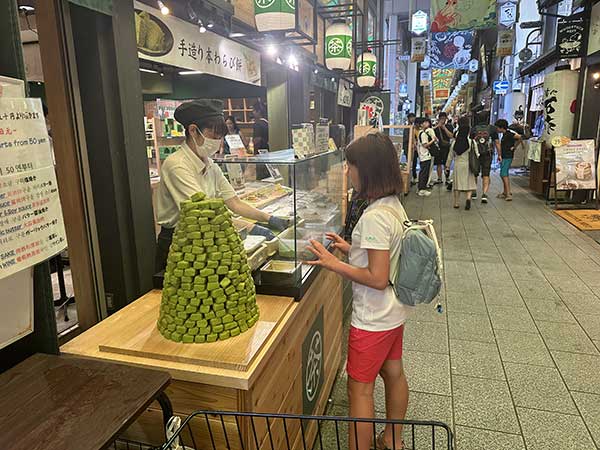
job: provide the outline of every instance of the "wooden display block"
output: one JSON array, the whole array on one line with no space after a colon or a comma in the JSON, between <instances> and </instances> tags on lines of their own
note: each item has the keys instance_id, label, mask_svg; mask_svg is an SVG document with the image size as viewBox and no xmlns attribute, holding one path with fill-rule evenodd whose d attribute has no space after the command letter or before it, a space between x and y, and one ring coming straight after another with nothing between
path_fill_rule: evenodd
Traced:
<instances>
[{"instance_id":1,"label":"wooden display block","mask_svg":"<svg viewBox=\"0 0 600 450\"><path fill-rule=\"evenodd\" d=\"M161 291L155 290L136 301L137 306L131 315L129 321L116 329L109 339L99 345L100 352L106 352L213 367L245 371L252 362L278 323L291 305L288 300L277 301L277 297L267 299L259 296L257 302L260 312L260 319L252 328L236 337L212 343L192 344L177 343L164 338L159 332L156 325L158 317L161 298Z\"/></svg>"}]
</instances>

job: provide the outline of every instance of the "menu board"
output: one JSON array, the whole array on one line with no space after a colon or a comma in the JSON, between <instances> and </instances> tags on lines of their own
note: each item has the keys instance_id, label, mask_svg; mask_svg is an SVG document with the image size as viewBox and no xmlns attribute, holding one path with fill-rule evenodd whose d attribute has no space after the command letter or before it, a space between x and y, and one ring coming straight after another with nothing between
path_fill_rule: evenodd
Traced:
<instances>
[{"instance_id":1,"label":"menu board","mask_svg":"<svg viewBox=\"0 0 600 450\"><path fill-rule=\"evenodd\" d=\"M0 98L0 279L32 266L53 256L66 248L66 238L50 144L40 100L23 98Z\"/></svg>"},{"instance_id":2,"label":"menu board","mask_svg":"<svg viewBox=\"0 0 600 450\"><path fill-rule=\"evenodd\" d=\"M556 190L579 190L596 189L595 140L575 140L555 148L556 169Z\"/></svg>"}]
</instances>

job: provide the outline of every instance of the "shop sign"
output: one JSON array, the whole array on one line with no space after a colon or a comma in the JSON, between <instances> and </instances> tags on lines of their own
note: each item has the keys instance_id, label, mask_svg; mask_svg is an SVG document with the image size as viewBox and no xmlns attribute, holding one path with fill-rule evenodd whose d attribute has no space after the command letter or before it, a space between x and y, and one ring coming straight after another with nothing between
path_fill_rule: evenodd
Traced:
<instances>
[{"instance_id":1,"label":"shop sign","mask_svg":"<svg viewBox=\"0 0 600 450\"><path fill-rule=\"evenodd\" d=\"M423 86L428 86L431 82L431 74L432 76L431 70L422 70L420 73L420 85Z\"/></svg>"},{"instance_id":2,"label":"shop sign","mask_svg":"<svg viewBox=\"0 0 600 450\"><path fill-rule=\"evenodd\" d=\"M577 15L567 18L562 18L558 20L557 37L556 46L558 50L560 58L577 58L585 55L584 41L586 33L586 22L582 13Z\"/></svg>"},{"instance_id":3,"label":"shop sign","mask_svg":"<svg viewBox=\"0 0 600 450\"><path fill-rule=\"evenodd\" d=\"M554 148L556 164L556 190L596 190L595 140L579 140L571 141L564 139L565 143L559 146Z\"/></svg>"},{"instance_id":4,"label":"shop sign","mask_svg":"<svg viewBox=\"0 0 600 450\"><path fill-rule=\"evenodd\" d=\"M66 238L50 142L40 99L28 99L2 98L0 102L0 190L0 279L30 267L55 255L66 248Z\"/></svg>"},{"instance_id":5,"label":"shop sign","mask_svg":"<svg viewBox=\"0 0 600 450\"><path fill-rule=\"evenodd\" d=\"M324 351L324 314L322 306L305 338L302 347L302 365L303 395L303 413L306 415L312 415L314 411L324 383L324 362L325 358Z\"/></svg>"},{"instance_id":6,"label":"shop sign","mask_svg":"<svg viewBox=\"0 0 600 450\"><path fill-rule=\"evenodd\" d=\"M449 89L436 89L434 92L434 99L445 99L449 97Z\"/></svg>"},{"instance_id":7,"label":"shop sign","mask_svg":"<svg viewBox=\"0 0 600 450\"><path fill-rule=\"evenodd\" d=\"M195 71L256 85L260 85L261 77L260 54L256 51L211 32L199 33L197 26L172 16L162 16L158 10L136 1L136 30L139 58L185 69Z\"/></svg>"},{"instance_id":8,"label":"shop sign","mask_svg":"<svg viewBox=\"0 0 600 450\"><path fill-rule=\"evenodd\" d=\"M516 22L517 16L517 5L512 2L507 2L499 6L499 16L498 20L499 24L503 25L506 27L510 27Z\"/></svg>"},{"instance_id":9,"label":"shop sign","mask_svg":"<svg viewBox=\"0 0 600 450\"><path fill-rule=\"evenodd\" d=\"M427 31L427 27L428 17L427 13L421 10L419 10L412 15L411 29L412 33L419 35Z\"/></svg>"},{"instance_id":10,"label":"shop sign","mask_svg":"<svg viewBox=\"0 0 600 450\"><path fill-rule=\"evenodd\" d=\"M411 41L411 62L423 62L427 51L427 37L413 37Z\"/></svg>"},{"instance_id":11,"label":"shop sign","mask_svg":"<svg viewBox=\"0 0 600 450\"><path fill-rule=\"evenodd\" d=\"M338 86L338 97L337 101L338 105L346 107L352 107L353 96L353 92L352 85L349 81L341 79L340 78Z\"/></svg>"},{"instance_id":12,"label":"shop sign","mask_svg":"<svg viewBox=\"0 0 600 450\"><path fill-rule=\"evenodd\" d=\"M170 118L174 118L174 113L177 107L184 102L176 100L171 100L157 99L156 104L157 113L158 117L162 120Z\"/></svg>"},{"instance_id":13,"label":"shop sign","mask_svg":"<svg viewBox=\"0 0 600 450\"><path fill-rule=\"evenodd\" d=\"M590 27L587 54L590 55L600 50L600 3L595 3L591 10Z\"/></svg>"},{"instance_id":14,"label":"shop sign","mask_svg":"<svg viewBox=\"0 0 600 450\"><path fill-rule=\"evenodd\" d=\"M407 97L408 95L408 84L406 83L400 83L399 88L399 97Z\"/></svg>"},{"instance_id":15,"label":"shop sign","mask_svg":"<svg viewBox=\"0 0 600 450\"><path fill-rule=\"evenodd\" d=\"M25 97L25 93L24 80L0 76L0 98L5 97L10 98L14 98Z\"/></svg>"},{"instance_id":16,"label":"shop sign","mask_svg":"<svg viewBox=\"0 0 600 450\"><path fill-rule=\"evenodd\" d=\"M512 55L513 49L513 43L514 31L511 29L507 30L498 30L497 44L496 49L496 56L499 57L509 56Z\"/></svg>"}]
</instances>

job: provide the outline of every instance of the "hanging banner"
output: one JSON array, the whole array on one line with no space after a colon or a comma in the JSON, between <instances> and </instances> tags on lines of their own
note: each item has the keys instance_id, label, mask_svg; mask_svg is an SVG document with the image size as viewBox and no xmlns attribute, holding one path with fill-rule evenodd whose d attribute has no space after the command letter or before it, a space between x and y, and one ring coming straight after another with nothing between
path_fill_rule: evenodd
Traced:
<instances>
[{"instance_id":1,"label":"hanging banner","mask_svg":"<svg viewBox=\"0 0 600 450\"><path fill-rule=\"evenodd\" d=\"M359 109L367 111L367 116L369 121L373 119L379 120L380 118L383 125L389 124L390 108L390 92L381 92L379 93L367 93L359 102Z\"/></svg>"},{"instance_id":2,"label":"hanging banner","mask_svg":"<svg viewBox=\"0 0 600 450\"><path fill-rule=\"evenodd\" d=\"M600 50L600 3L595 3L591 10L590 27L588 43L587 54L590 55Z\"/></svg>"},{"instance_id":3,"label":"hanging banner","mask_svg":"<svg viewBox=\"0 0 600 450\"><path fill-rule=\"evenodd\" d=\"M514 32L511 28L507 30L498 30L497 44L496 49L496 57L503 57L512 55L513 51Z\"/></svg>"},{"instance_id":4,"label":"hanging banner","mask_svg":"<svg viewBox=\"0 0 600 450\"><path fill-rule=\"evenodd\" d=\"M578 80L579 76L578 72L567 70L561 70L546 74L544 81L544 131L542 136L543 140L549 144L553 143L554 138L571 137L573 131L573 127L576 107L576 101Z\"/></svg>"},{"instance_id":5,"label":"hanging banner","mask_svg":"<svg viewBox=\"0 0 600 450\"><path fill-rule=\"evenodd\" d=\"M420 86L429 86L431 82L431 70L422 70L420 73Z\"/></svg>"},{"instance_id":6,"label":"hanging banner","mask_svg":"<svg viewBox=\"0 0 600 450\"><path fill-rule=\"evenodd\" d=\"M40 99L24 99L6 98L0 100L0 278L4 278L52 257L66 248L66 238L51 149Z\"/></svg>"},{"instance_id":7,"label":"hanging banner","mask_svg":"<svg viewBox=\"0 0 600 450\"><path fill-rule=\"evenodd\" d=\"M427 51L427 37L413 37L411 41L411 62L423 62Z\"/></svg>"},{"instance_id":8,"label":"hanging banner","mask_svg":"<svg viewBox=\"0 0 600 450\"><path fill-rule=\"evenodd\" d=\"M431 8L432 22L430 28L430 32L440 32L466 30L481 29L485 28L496 27L496 0L455 0L451 1L445 0L431 0Z\"/></svg>"},{"instance_id":9,"label":"hanging banner","mask_svg":"<svg viewBox=\"0 0 600 450\"><path fill-rule=\"evenodd\" d=\"M467 69L471 58L471 54L473 38L473 32L461 31L460 32L438 33L432 33L429 54L432 68L447 69L445 68L463 69Z\"/></svg>"},{"instance_id":10,"label":"hanging banner","mask_svg":"<svg viewBox=\"0 0 600 450\"><path fill-rule=\"evenodd\" d=\"M256 51L209 31L200 34L197 26L172 16L162 16L158 10L136 1L135 6L135 19L138 53L140 59L162 63L177 67L256 85L260 85L261 77L260 54Z\"/></svg>"},{"instance_id":11,"label":"hanging banner","mask_svg":"<svg viewBox=\"0 0 600 450\"><path fill-rule=\"evenodd\" d=\"M577 140L571 141L554 149L555 153L556 167L556 190L596 190L595 140Z\"/></svg>"},{"instance_id":12,"label":"hanging banner","mask_svg":"<svg viewBox=\"0 0 600 450\"><path fill-rule=\"evenodd\" d=\"M585 55L586 22L583 14L579 14L566 18L561 18L558 20L556 44L557 50L558 48L559 57L564 58L577 58Z\"/></svg>"}]
</instances>

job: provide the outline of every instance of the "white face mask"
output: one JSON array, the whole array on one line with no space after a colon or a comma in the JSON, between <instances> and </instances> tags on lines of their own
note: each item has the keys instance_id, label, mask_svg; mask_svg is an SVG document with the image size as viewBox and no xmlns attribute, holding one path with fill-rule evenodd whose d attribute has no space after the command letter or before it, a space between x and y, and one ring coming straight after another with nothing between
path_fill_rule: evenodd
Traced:
<instances>
[{"instance_id":1,"label":"white face mask","mask_svg":"<svg viewBox=\"0 0 600 450\"><path fill-rule=\"evenodd\" d=\"M203 145L198 145L194 137L192 135L198 156L206 158L210 157L219 151L221 146L221 139L214 139L208 138L200 131L197 132L203 137L204 141Z\"/></svg>"}]
</instances>

